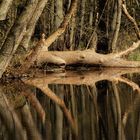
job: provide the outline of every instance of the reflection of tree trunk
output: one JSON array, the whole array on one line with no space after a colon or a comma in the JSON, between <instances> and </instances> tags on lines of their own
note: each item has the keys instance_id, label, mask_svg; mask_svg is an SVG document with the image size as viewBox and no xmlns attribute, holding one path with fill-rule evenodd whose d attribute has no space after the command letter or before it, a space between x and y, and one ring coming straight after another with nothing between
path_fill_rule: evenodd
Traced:
<instances>
[{"instance_id":1,"label":"reflection of tree trunk","mask_svg":"<svg viewBox=\"0 0 140 140\"><path fill-rule=\"evenodd\" d=\"M56 140L62 140L63 138L63 113L59 106L57 104L56 107ZM64 90L63 86L60 86L56 85L56 90L55 91L57 92L55 92L60 99L61 97L62 101L64 98L64 94L63 96Z\"/></svg>"},{"instance_id":2,"label":"reflection of tree trunk","mask_svg":"<svg viewBox=\"0 0 140 140\"><path fill-rule=\"evenodd\" d=\"M5 126L7 127L8 133L10 133L10 137L11 136L17 140L21 139L22 140L26 140L27 138L19 118L18 116L14 110L11 104L9 104L9 102L7 98L3 93L4 92L1 86L0 88L0 97L1 95L0 100L0 117L3 121Z\"/></svg>"},{"instance_id":3,"label":"reflection of tree trunk","mask_svg":"<svg viewBox=\"0 0 140 140\"><path fill-rule=\"evenodd\" d=\"M123 116L122 121L125 128L126 126L126 124L128 120L129 115L134 111L138 111L140 106L140 97L138 94L137 96L133 103L129 106L128 107L125 112Z\"/></svg>"},{"instance_id":4,"label":"reflection of tree trunk","mask_svg":"<svg viewBox=\"0 0 140 140\"><path fill-rule=\"evenodd\" d=\"M33 120L31 113L27 104L25 106L24 104L24 108L23 106L21 113L22 111L22 117L21 115L23 123L23 124L26 129L27 134L29 139L34 140L41 140L41 137Z\"/></svg>"},{"instance_id":5,"label":"reflection of tree trunk","mask_svg":"<svg viewBox=\"0 0 140 140\"><path fill-rule=\"evenodd\" d=\"M117 129L118 129L117 132L118 132L117 135L118 140L122 140L121 139L125 140L124 131L123 127L121 113L122 115L121 111L121 107L119 93L117 87L117 85L115 84L111 85L113 86L115 99L116 101L116 109L117 115L116 113L117 117L117 126L118 124Z\"/></svg>"},{"instance_id":6,"label":"reflection of tree trunk","mask_svg":"<svg viewBox=\"0 0 140 140\"><path fill-rule=\"evenodd\" d=\"M91 107L91 124L92 136L92 140L100 139L99 138L99 113L97 101L97 96L98 94L97 89L95 84L91 86L90 85L91 92L93 103L93 107Z\"/></svg>"},{"instance_id":7,"label":"reflection of tree trunk","mask_svg":"<svg viewBox=\"0 0 140 140\"><path fill-rule=\"evenodd\" d=\"M30 90L26 90L26 88L24 92L22 90L21 94L25 96L36 110L39 116L43 123L45 122L45 112L37 98L35 97L34 92L33 94Z\"/></svg>"},{"instance_id":8,"label":"reflection of tree trunk","mask_svg":"<svg viewBox=\"0 0 140 140\"><path fill-rule=\"evenodd\" d=\"M48 85L44 84L46 85L37 84L33 85L38 88L46 95L57 104L58 104L61 109L63 112L65 116L68 120L68 121L72 128L74 133L77 134L77 128L76 123L73 117L72 116L71 112L69 111L65 104L64 100L63 100L56 95L49 87L48 89Z\"/></svg>"},{"instance_id":9,"label":"reflection of tree trunk","mask_svg":"<svg viewBox=\"0 0 140 140\"><path fill-rule=\"evenodd\" d=\"M140 69L130 68L132 69L105 69L93 71L83 71L85 72L78 73L75 71L68 71L57 73L46 74L46 76L43 75L45 74L39 73L38 72L38 77L32 77L27 79L23 79L24 82L28 84L34 85L39 84L41 86L43 86L45 82L45 84L65 84L82 85L82 84L89 85L93 85L97 82L103 80L107 80L112 81L116 79L118 81L123 82L125 83L126 81L128 85L132 86L133 84L132 85L129 81L128 83L123 77L123 79L118 77L122 76L121 75L129 73L136 73L140 71ZM138 87L136 86L134 86L134 89L138 89Z\"/></svg>"},{"instance_id":10,"label":"reflection of tree trunk","mask_svg":"<svg viewBox=\"0 0 140 140\"><path fill-rule=\"evenodd\" d=\"M62 140L63 138L63 114L60 108L56 105L56 140Z\"/></svg>"},{"instance_id":11,"label":"reflection of tree trunk","mask_svg":"<svg viewBox=\"0 0 140 140\"><path fill-rule=\"evenodd\" d=\"M91 113L94 113L94 116L92 116L93 121L92 119L90 122L94 121L93 122L92 128L92 132L94 133L96 138L98 138L99 134L101 134L101 137L105 137L109 139L110 137L113 138L118 136L118 140L120 138L125 139L124 130L122 126L122 119L121 117L122 113L120 109L120 100L117 94L118 94L117 87L112 86L112 91L109 87L109 91L108 88L108 81L106 80L117 83L118 82L122 82L130 86L137 91L137 95L139 95L140 91L140 89L138 85L133 83L133 82L123 77L120 76L126 73L132 72L132 69L120 69L113 69L109 70L104 68L104 72L102 69L102 71L86 72L79 74L79 72L61 73L57 73L49 74L45 77L41 78L31 78L28 80L23 80L26 82L30 85L36 86L37 87L41 89L44 93L44 90L48 95L48 91L46 92L45 90L45 85L52 83L59 84L72 84L79 85L86 84L92 86L96 83L97 89L97 96L98 104L96 104L96 95L94 95L94 99L93 100L95 105L94 106L95 111L91 109ZM83 113L88 108L87 95L83 99L80 95L80 104L76 103L76 108L80 108L80 111L81 109ZM82 114L85 118L82 120L78 126L81 127L81 126L85 128L85 125L82 124L86 124L87 127L88 120L84 120L87 118ZM87 130L81 130L84 128L80 128L79 131L82 132L82 136L85 137L87 136L87 131L90 132ZM61 100L56 100L59 98L55 99L55 102L61 104L61 106L64 106L60 103L58 102ZM128 117L127 113L133 114L131 113L131 111L125 113L126 117ZM82 94L84 94L84 89L82 86ZM140 69L137 69L137 73L138 71L139 73ZM77 92L81 93L78 89ZM93 94L90 94L92 98ZM92 88L94 89L96 93L96 89ZM133 70L136 72L136 69ZM42 87L44 88L43 91ZM102 82L98 82L101 81L102 80ZM105 82L103 82L104 79ZM54 96L54 94L51 95ZM93 134L92 137L94 137ZM43 76L38 76L41 77ZM78 100L79 102L79 97ZM117 127L117 132L116 130Z\"/></svg>"},{"instance_id":12,"label":"reflection of tree trunk","mask_svg":"<svg viewBox=\"0 0 140 140\"><path fill-rule=\"evenodd\" d=\"M74 92L75 87L72 85L70 85L70 91L71 99L72 109L72 113L77 123L77 110L76 101L75 97Z\"/></svg>"},{"instance_id":13,"label":"reflection of tree trunk","mask_svg":"<svg viewBox=\"0 0 140 140\"><path fill-rule=\"evenodd\" d=\"M140 118L139 116L136 130L136 139L140 139L140 132L139 134L140 126ZM139 115L140 116L140 112Z\"/></svg>"},{"instance_id":14,"label":"reflection of tree trunk","mask_svg":"<svg viewBox=\"0 0 140 140\"><path fill-rule=\"evenodd\" d=\"M81 122L82 126L82 131L81 129L82 136L84 140L87 138L88 130L86 129L85 131L84 128L87 124L86 123L88 122L86 117L89 117L89 114L86 114L86 109L85 104L86 104L85 100L86 102L85 97L85 90L84 92L85 88L84 86L81 86L81 109L83 118L82 118Z\"/></svg>"},{"instance_id":15,"label":"reflection of tree trunk","mask_svg":"<svg viewBox=\"0 0 140 140\"><path fill-rule=\"evenodd\" d=\"M99 118L99 132L100 130L99 134L100 133L99 135L101 136L100 139L103 137L106 137L104 138L109 139L108 134L107 136L108 124L107 117L108 119L107 112L107 99L108 85L108 81L103 80L105 81L100 81L96 83L97 90L98 96L97 94L97 99L99 110L99 115L100 113Z\"/></svg>"}]
</instances>

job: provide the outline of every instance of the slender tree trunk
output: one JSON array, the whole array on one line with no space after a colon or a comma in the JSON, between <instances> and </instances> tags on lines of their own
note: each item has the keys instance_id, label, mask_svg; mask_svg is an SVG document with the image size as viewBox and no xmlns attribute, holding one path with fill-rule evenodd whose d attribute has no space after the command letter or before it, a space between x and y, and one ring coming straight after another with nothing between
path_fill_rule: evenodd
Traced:
<instances>
[{"instance_id":1,"label":"slender tree trunk","mask_svg":"<svg viewBox=\"0 0 140 140\"><path fill-rule=\"evenodd\" d=\"M117 6L117 17L116 14L116 10L115 13L114 18L116 18L116 20L114 22L116 21L115 26L116 24L115 29L113 36L112 45L111 44L113 52L116 48L117 42L117 41L119 33L121 21L122 9L122 0L117 0L117 4L116 2Z\"/></svg>"},{"instance_id":2,"label":"slender tree trunk","mask_svg":"<svg viewBox=\"0 0 140 140\"><path fill-rule=\"evenodd\" d=\"M20 45L21 45L25 48L28 49L30 40L35 28L35 26L43 10L45 6L48 1L49 0L40 0L37 5L36 10L35 8L34 13L31 18L28 24L27 25L26 33L23 38Z\"/></svg>"},{"instance_id":3,"label":"slender tree trunk","mask_svg":"<svg viewBox=\"0 0 140 140\"><path fill-rule=\"evenodd\" d=\"M63 113L59 106L57 104L56 107L56 140L62 140L63 138ZM64 93L63 95L64 90L63 85L59 86L60 85L56 85L56 92L55 92L58 96L59 97L63 100L64 100ZM59 90L59 94L58 92Z\"/></svg>"},{"instance_id":4,"label":"slender tree trunk","mask_svg":"<svg viewBox=\"0 0 140 140\"><path fill-rule=\"evenodd\" d=\"M84 23L85 11L85 7L86 1L84 0L82 0L81 7L81 15L80 28L80 40L82 38L84 27Z\"/></svg>"},{"instance_id":5,"label":"slender tree trunk","mask_svg":"<svg viewBox=\"0 0 140 140\"><path fill-rule=\"evenodd\" d=\"M90 8L91 9L90 12L89 24L91 28L93 25L93 18L94 14L93 16L93 10L94 0L90 0L91 5Z\"/></svg>"}]
</instances>

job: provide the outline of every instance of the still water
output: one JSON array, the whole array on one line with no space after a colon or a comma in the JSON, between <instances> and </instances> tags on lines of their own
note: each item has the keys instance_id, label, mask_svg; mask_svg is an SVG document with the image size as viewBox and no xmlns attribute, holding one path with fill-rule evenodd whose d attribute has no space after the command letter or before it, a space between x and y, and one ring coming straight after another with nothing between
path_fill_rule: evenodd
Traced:
<instances>
[{"instance_id":1,"label":"still water","mask_svg":"<svg viewBox=\"0 0 140 140\"><path fill-rule=\"evenodd\" d=\"M0 89L0 140L140 140L140 87L139 89L140 81L140 69L105 69L97 70L92 70L53 72L35 71L25 77L15 79L6 77L1 80Z\"/></svg>"}]
</instances>

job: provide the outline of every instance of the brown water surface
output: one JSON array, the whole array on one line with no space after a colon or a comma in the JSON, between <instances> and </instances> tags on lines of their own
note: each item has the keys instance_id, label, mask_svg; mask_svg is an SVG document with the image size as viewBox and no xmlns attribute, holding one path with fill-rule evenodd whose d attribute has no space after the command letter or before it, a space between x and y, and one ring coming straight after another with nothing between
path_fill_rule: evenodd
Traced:
<instances>
[{"instance_id":1,"label":"brown water surface","mask_svg":"<svg viewBox=\"0 0 140 140\"><path fill-rule=\"evenodd\" d=\"M7 77L1 81L0 88L0 140L140 140L140 87L139 89L140 81L140 69L116 69L110 68L110 69L74 71L52 72L51 73L34 70L28 77L16 78Z\"/></svg>"}]
</instances>

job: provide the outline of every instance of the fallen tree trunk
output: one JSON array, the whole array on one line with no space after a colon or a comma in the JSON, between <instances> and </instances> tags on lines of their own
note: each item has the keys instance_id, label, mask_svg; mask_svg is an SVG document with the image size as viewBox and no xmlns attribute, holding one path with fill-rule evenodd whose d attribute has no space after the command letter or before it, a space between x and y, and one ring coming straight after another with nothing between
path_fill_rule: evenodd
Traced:
<instances>
[{"instance_id":1,"label":"fallen tree trunk","mask_svg":"<svg viewBox=\"0 0 140 140\"><path fill-rule=\"evenodd\" d=\"M52 63L58 65L67 65L80 64L84 64L93 65L91 66L99 65L105 67L140 67L140 62L136 61L128 61L123 59L122 57L126 55L127 55L134 50L139 47L140 43L140 40L135 43L128 49L119 53L115 53L107 54L108 55L96 53L93 49L91 51L90 49L83 51L40 51L37 55L36 59L38 64L47 63Z\"/></svg>"},{"instance_id":2,"label":"fallen tree trunk","mask_svg":"<svg viewBox=\"0 0 140 140\"><path fill-rule=\"evenodd\" d=\"M125 50L118 53L102 54L96 53L94 49L90 49L82 51L76 50L78 51L45 51L47 40L44 39L44 36L38 43L38 45L36 46L34 51L29 55L21 66L15 70L14 69L11 73L14 75L15 74L21 74L25 73L29 69L31 65L34 65L33 61L34 62L36 61L38 66L40 66L45 63L49 63L54 64L60 66L79 65L79 64L83 66L84 64L87 65L93 66L108 67L128 68L136 68L140 67L140 62L138 61L129 61L124 59L123 57L127 55L139 47L140 43L140 39L129 48Z\"/></svg>"}]
</instances>

